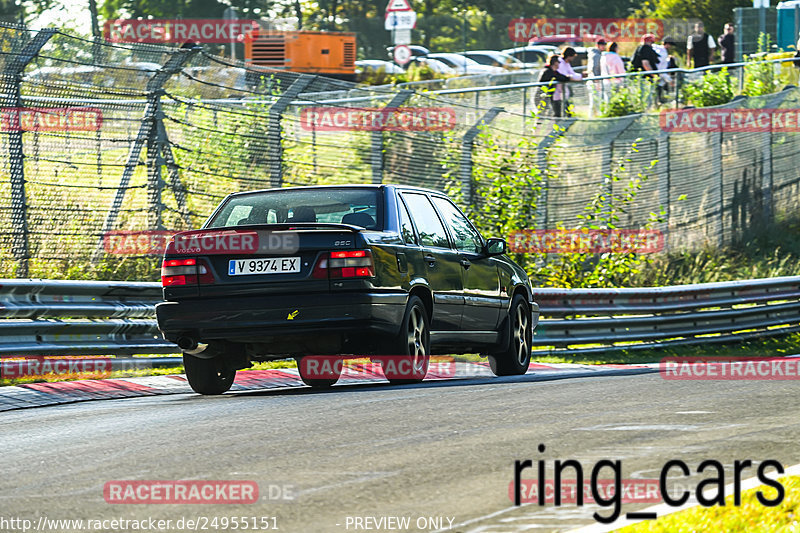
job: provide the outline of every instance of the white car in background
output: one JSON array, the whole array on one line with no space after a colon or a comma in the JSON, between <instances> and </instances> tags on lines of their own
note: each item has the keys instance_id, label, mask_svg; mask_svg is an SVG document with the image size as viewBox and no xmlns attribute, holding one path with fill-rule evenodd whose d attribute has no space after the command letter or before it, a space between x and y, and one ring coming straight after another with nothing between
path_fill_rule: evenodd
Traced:
<instances>
[{"instance_id":1,"label":"white car in background","mask_svg":"<svg viewBox=\"0 0 800 533\"><path fill-rule=\"evenodd\" d=\"M558 53L557 47L548 45L528 45L526 46L502 50L502 52L516 58L524 64L526 68L539 68L543 67L548 56L552 54Z\"/></svg>"},{"instance_id":2,"label":"white car in background","mask_svg":"<svg viewBox=\"0 0 800 533\"><path fill-rule=\"evenodd\" d=\"M507 72L503 68L483 65L472 59L468 58L456 53L436 53L427 55L427 58L439 60L455 70L458 75L474 75L499 74Z\"/></svg>"},{"instance_id":3,"label":"white car in background","mask_svg":"<svg viewBox=\"0 0 800 533\"><path fill-rule=\"evenodd\" d=\"M507 70L517 70L526 68L526 64L512 55L503 52L492 50L479 50L475 51L460 52L460 54L483 65L503 68Z\"/></svg>"},{"instance_id":4,"label":"white car in background","mask_svg":"<svg viewBox=\"0 0 800 533\"><path fill-rule=\"evenodd\" d=\"M436 74L444 76L454 76L458 74L455 69L454 69L442 61L428 57L412 57L410 62L405 67L409 67L413 64L420 66L427 66Z\"/></svg>"},{"instance_id":5,"label":"white car in background","mask_svg":"<svg viewBox=\"0 0 800 533\"><path fill-rule=\"evenodd\" d=\"M369 59L367 60L361 60L355 61L356 74L362 74L372 72L377 72L381 70L386 74L392 75L404 73L404 69L393 62L382 60Z\"/></svg>"}]
</instances>

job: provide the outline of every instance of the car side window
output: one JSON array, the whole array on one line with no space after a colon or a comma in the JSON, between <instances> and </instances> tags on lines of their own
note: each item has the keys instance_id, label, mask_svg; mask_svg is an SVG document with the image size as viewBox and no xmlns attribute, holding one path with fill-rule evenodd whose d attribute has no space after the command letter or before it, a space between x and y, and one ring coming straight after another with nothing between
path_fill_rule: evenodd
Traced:
<instances>
[{"instance_id":1,"label":"car side window","mask_svg":"<svg viewBox=\"0 0 800 533\"><path fill-rule=\"evenodd\" d=\"M443 248L450 248L449 243L445 229L434 208L426 196L419 194L402 194L407 204L411 215L416 225L422 245Z\"/></svg>"},{"instance_id":2,"label":"car side window","mask_svg":"<svg viewBox=\"0 0 800 533\"><path fill-rule=\"evenodd\" d=\"M480 235L471 225L467 219L451 201L441 197L433 197L433 202L442 214L448 226L455 241L456 247L459 251L471 253L481 253L483 248L482 240Z\"/></svg>"},{"instance_id":3,"label":"car side window","mask_svg":"<svg viewBox=\"0 0 800 533\"><path fill-rule=\"evenodd\" d=\"M404 202L401 198L398 198L398 208L400 216L400 229L402 238L404 243L413 245L417 244L416 239L411 221L410 216Z\"/></svg>"}]
</instances>

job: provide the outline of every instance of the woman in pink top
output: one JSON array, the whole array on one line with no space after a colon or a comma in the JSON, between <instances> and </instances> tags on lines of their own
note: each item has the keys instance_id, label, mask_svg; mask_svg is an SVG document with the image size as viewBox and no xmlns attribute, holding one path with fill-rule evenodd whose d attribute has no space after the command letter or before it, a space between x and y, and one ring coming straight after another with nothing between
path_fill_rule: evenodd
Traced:
<instances>
[{"instance_id":1,"label":"woman in pink top","mask_svg":"<svg viewBox=\"0 0 800 533\"><path fill-rule=\"evenodd\" d=\"M601 62L601 76L610 76L624 74L625 72L624 62L617 52L618 45L615 41L609 45L608 50L602 53ZM604 100L608 101L613 87L623 82L623 78L615 78L603 80L603 92Z\"/></svg>"}]
</instances>

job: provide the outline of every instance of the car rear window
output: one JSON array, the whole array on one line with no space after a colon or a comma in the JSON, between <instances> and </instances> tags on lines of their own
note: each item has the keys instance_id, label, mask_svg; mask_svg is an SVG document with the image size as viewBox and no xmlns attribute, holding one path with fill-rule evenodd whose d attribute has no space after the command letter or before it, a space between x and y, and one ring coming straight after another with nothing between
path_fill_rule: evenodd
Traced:
<instances>
[{"instance_id":1,"label":"car rear window","mask_svg":"<svg viewBox=\"0 0 800 533\"><path fill-rule=\"evenodd\" d=\"M363 227L367 229L380 229L381 213L380 196L377 189L360 189L356 188L340 189L290 189L255 193L234 196L227 200L220 211L207 223L206 228L214 228L261 224L289 223L296 222L342 223Z\"/></svg>"}]
</instances>

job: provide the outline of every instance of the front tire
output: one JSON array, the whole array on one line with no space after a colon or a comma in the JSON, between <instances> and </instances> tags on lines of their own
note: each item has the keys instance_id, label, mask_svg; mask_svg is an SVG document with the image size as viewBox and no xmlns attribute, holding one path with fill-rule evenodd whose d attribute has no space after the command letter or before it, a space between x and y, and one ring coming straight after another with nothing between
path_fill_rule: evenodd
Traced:
<instances>
[{"instance_id":1,"label":"front tire","mask_svg":"<svg viewBox=\"0 0 800 533\"><path fill-rule=\"evenodd\" d=\"M532 340L531 316L529 306L524 297L518 294L514 296L506 324L509 329L509 338L508 346L505 351L496 353L489 356L490 369L497 376L522 375L526 373L530 365Z\"/></svg>"},{"instance_id":2,"label":"front tire","mask_svg":"<svg viewBox=\"0 0 800 533\"><path fill-rule=\"evenodd\" d=\"M427 311L421 299L416 296L410 296L402 322L400 333L387 347L387 357L382 358L382 366L385 377L393 384L420 383L427 373L430 360L430 323Z\"/></svg>"},{"instance_id":3,"label":"front tire","mask_svg":"<svg viewBox=\"0 0 800 533\"><path fill-rule=\"evenodd\" d=\"M184 369L190 386L195 392L205 395L217 395L222 394L230 389L235 378L236 370L228 368L222 356L217 356L206 359L202 359L189 354L183 353L183 359Z\"/></svg>"}]
</instances>

